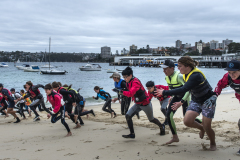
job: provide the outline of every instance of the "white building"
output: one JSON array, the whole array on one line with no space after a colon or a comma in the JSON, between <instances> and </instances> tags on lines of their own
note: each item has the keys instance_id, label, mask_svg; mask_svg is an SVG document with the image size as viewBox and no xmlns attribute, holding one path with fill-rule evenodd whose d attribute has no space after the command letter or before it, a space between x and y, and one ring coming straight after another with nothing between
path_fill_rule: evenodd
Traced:
<instances>
[{"instance_id":1,"label":"white building","mask_svg":"<svg viewBox=\"0 0 240 160\"><path fill-rule=\"evenodd\" d=\"M222 41L223 45L223 49L228 48L228 45L233 42L233 40L229 40L227 39Z\"/></svg>"},{"instance_id":2,"label":"white building","mask_svg":"<svg viewBox=\"0 0 240 160\"><path fill-rule=\"evenodd\" d=\"M202 53L203 46L202 43L197 42L197 50L198 50L201 55Z\"/></svg>"}]
</instances>

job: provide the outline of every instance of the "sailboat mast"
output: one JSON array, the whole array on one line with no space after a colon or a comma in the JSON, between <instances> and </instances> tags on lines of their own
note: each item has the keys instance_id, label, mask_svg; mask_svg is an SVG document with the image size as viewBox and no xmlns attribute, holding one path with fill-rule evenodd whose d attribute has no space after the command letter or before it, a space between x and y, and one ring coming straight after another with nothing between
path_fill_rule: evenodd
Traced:
<instances>
[{"instance_id":1,"label":"sailboat mast","mask_svg":"<svg viewBox=\"0 0 240 160\"><path fill-rule=\"evenodd\" d=\"M49 39L49 71L50 69L50 52L51 40L51 36Z\"/></svg>"}]
</instances>

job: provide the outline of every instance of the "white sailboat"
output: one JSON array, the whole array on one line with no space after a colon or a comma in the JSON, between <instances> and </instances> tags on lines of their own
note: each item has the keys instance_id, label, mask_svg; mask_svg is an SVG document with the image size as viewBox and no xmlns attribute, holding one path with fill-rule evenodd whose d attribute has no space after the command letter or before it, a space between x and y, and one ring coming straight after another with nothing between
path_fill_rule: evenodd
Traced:
<instances>
[{"instance_id":1,"label":"white sailboat","mask_svg":"<svg viewBox=\"0 0 240 160\"><path fill-rule=\"evenodd\" d=\"M49 64L43 65L47 67L41 67L44 68L49 68L49 69L43 70L41 70L42 75L43 74L58 75L62 75L68 72L64 71L60 71L55 69L51 69L52 68L55 66L51 66L50 63L50 52L51 40L51 36L49 39Z\"/></svg>"},{"instance_id":2,"label":"white sailboat","mask_svg":"<svg viewBox=\"0 0 240 160\"><path fill-rule=\"evenodd\" d=\"M17 63L20 63L20 60L18 58Z\"/></svg>"}]
</instances>

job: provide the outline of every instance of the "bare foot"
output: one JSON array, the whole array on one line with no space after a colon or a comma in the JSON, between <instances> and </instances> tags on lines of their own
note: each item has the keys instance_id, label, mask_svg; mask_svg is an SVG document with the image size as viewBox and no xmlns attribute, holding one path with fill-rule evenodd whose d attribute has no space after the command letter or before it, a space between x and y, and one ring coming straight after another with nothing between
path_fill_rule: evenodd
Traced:
<instances>
[{"instance_id":1,"label":"bare foot","mask_svg":"<svg viewBox=\"0 0 240 160\"><path fill-rule=\"evenodd\" d=\"M210 147L209 150L212 151L216 151L217 147L216 149L216 143L215 145L211 145L210 143Z\"/></svg>"},{"instance_id":2,"label":"bare foot","mask_svg":"<svg viewBox=\"0 0 240 160\"><path fill-rule=\"evenodd\" d=\"M68 137L73 135L72 134L71 132L67 132L69 133L64 137Z\"/></svg>"},{"instance_id":3,"label":"bare foot","mask_svg":"<svg viewBox=\"0 0 240 160\"><path fill-rule=\"evenodd\" d=\"M177 142L175 143L179 142L179 138L173 138L168 142L166 143L167 145L172 143Z\"/></svg>"},{"instance_id":4,"label":"bare foot","mask_svg":"<svg viewBox=\"0 0 240 160\"><path fill-rule=\"evenodd\" d=\"M87 120L89 117L89 115L87 115Z\"/></svg>"},{"instance_id":5,"label":"bare foot","mask_svg":"<svg viewBox=\"0 0 240 160\"><path fill-rule=\"evenodd\" d=\"M202 140L203 139L205 132L206 131L202 130L199 132L199 136Z\"/></svg>"},{"instance_id":6,"label":"bare foot","mask_svg":"<svg viewBox=\"0 0 240 160\"><path fill-rule=\"evenodd\" d=\"M5 118L9 117L9 115L5 115Z\"/></svg>"},{"instance_id":7,"label":"bare foot","mask_svg":"<svg viewBox=\"0 0 240 160\"><path fill-rule=\"evenodd\" d=\"M30 117L31 117L31 115L27 116Z\"/></svg>"},{"instance_id":8,"label":"bare foot","mask_svg":"<svg viewBox=\"0 0 240 160\"><path fill-rule=\"evenodd\" d=\"M81 127L82 126L78 123L73 129L76 129Z\"/></svg>"},{"instance_id":9,"label":"bare foot","mask_svg":"<svg viewBox=\"0 0 240 160\"><path fill-rule=\"evenodd\" d=\"M116 118L117 116L118 115L114 115L113 118Z\"/></svg>"},{"instance_id":10,"label":"bare foot","mask_svg":"<svg viewBox=\"0 0 240 160\"><path fill-rule=\"evenodd\" d=\"M114 114L114 112L111 113L111 118L113 118Z\"/></svg>"}]
</instances>

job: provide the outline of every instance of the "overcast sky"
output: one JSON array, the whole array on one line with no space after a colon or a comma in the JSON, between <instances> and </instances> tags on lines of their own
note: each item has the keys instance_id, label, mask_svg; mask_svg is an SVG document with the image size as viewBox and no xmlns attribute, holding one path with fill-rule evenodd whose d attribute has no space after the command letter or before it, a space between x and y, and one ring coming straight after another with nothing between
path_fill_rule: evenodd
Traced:
<instances>
[{"instance_id":1,"label":"overcast sky","mask_svg":"<svg viewBox=\"0 0 240 160\"><path fill-rule=\"evenodd\" d=\"M205 42L216 40L221 41L227 38L240 43L240 0L234 0L223 1L215 0L202 0L200 1L188 0L100 0L21 0L0 0L0 51L25 51L36 52L48 50L48 46L49 36L52 40L51 52L91 52L100 53L101 46L107 46L111 47L112 53L119 52L125 47L128 51L130 45L134 44L141 48L149 44L151 48L156 48L160 46L175 46L175 41L179 39L186 43L190 43L193 45L195 41L203 40Z\"/></svg>"}]
</instances>

